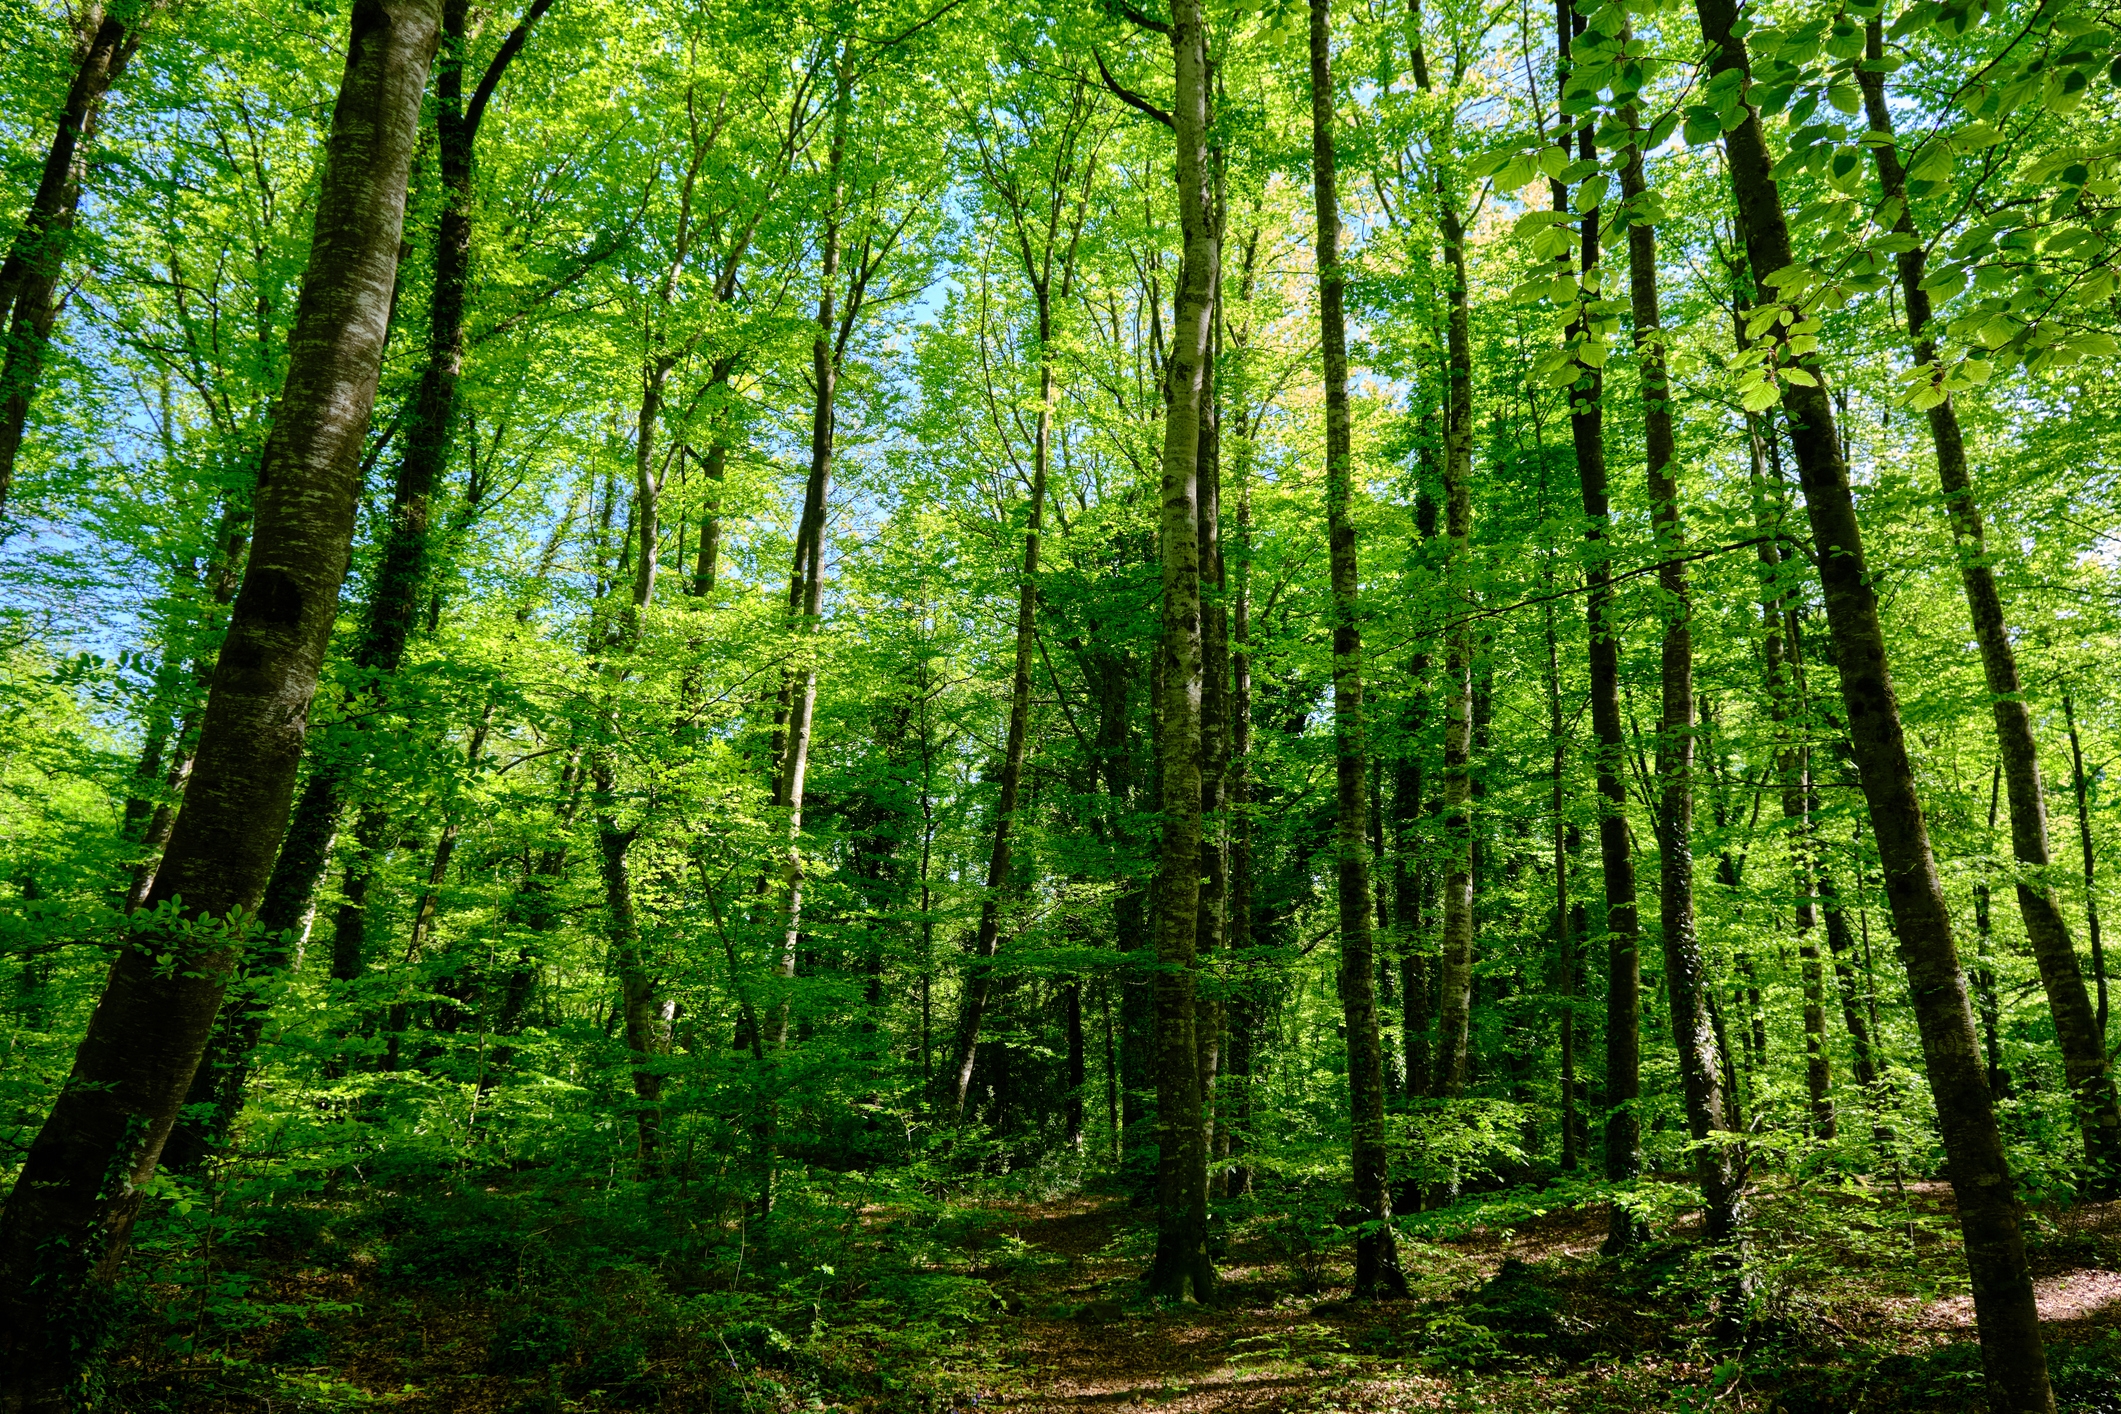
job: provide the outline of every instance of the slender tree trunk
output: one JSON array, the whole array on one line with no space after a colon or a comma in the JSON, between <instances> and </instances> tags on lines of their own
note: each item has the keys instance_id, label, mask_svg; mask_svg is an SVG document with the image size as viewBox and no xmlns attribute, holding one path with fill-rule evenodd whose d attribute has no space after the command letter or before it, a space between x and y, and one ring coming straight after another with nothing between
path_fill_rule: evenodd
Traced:
<instances>
[{"instance_id":1,"label":"slender tree trunk","mask_svg":"<svg viewBox=\"0 0 2121 1414\"><path fill-rule=\"evenodd\" d=\"M1471 751L1473 722L1472 637L1463 613L1470 608L1471 549L1472 375L1464 228L1454 205L1446 201L1441 212L1449 304L1447 315L1447 373L1444 471L1445 533L1449 543L1449 611L1454 615L1445 632L1444 685L1442 920L1434 1073L1436 1098L1453 1099L1462 1096L1468 1075L1473 958L1474 896Z\"/></svg>"},{"instance_id":2,"label":"slender tree trunk","mask_svg":"<svg viewBox=\"0 0 2121 1414\"><path fill-rule=\"evenodd\" d=\"M1794 357L1810 381L1787 380L1781 392L1812 528L1849 730L1909 982L1965 1244L1992 1408L2000 1414L2047 1414L2054 1409L2016 1196L2001 1145L1943 894L1908 756L1875 592L1867 574L1848 472L1816 354ZM1759 116L1740 100L1740 122L1725 135L1727 162L1761 302L1774 302L1780 293L1765 281L1793 264L1789 232ZM1749 81L1746 45L1732 30L1738 13L1732 0L1695 0L1714 73Z\"/></svg>"},{"instance_id":3,"label":"slender tree trunk","mask_svg":"<svg viewBox=\"0 0 2121 1414\"><path fill-rule=\"evenodd\" d=\"M327 143L311 259L289 347L289 368L262 460L256 506L256 539L206 705L194 774L147 906L181 901L181 922L142 930L116 959L67 1083L30 1149L0 1220L0 1410L64 1410L74 1369L98 1356L107 1301L96 1292L116 1275L143 1194L203 1050L244 931L225 920L255 911L291 798L307 716L345 573L359 491L357 469L374 400L422 98L438 31L438 0L366 0L354 10L344 79Z\"/></svg>"},{"instance_id":4,"label":"slender tree trunk","mask_svg":"<svg viewBox=\"0 0 2121 1414\"><path fill-rule=\"evenodd\" d=\"M843 172L852 100L852 78L844 45L833 61L835 72L834 118L828 158L829 192L820 269L820 294L812 346L813 408L810 461L803 512L797 528L790 596L790 628L794 661L783 677L784 731L777 733L773 804L784 814L786 846L782 865L781 939L773 970L779 994L767 1025L770 1073L760 1126L761 1213L772 1211L777 1163L779 1060L790 1040L794 981L798 971L805 877L801 849L804 804L819 673L816 641L820 624L823 551L834 445L839 347L835 340L836 286L840 271L845 195ZM846 320L856 313L852 297Z\"/></svg>"},{"instance_id":5,"label":"slender tree trunk","mask_svg":"<svg viewBox=\"0 0 2121 1414\"><path fill-rule=\"evenodd\" d=\"M973 955L967 968L958 1026L951 1118L961 1123L974 1072L979 1034L992 983L992 966L999 942L1002 898L1010 879L1012 842L1029 730L1031 682L1036 642L1037 576L1051 444L1054 386L1051 356L1052 316L1048 290L1037 287L1037 271L1030 271L1038 310L1039 366L1039 401L1033 442L1033 468L1018 598L1015 651L1008 726L989 863Z\"/></svg>"},{"instance_id":6,"label":"slender tree trunk","mask_svg":"<svg viewBox=\"0 0 2121 1414\"><path fill-rule=\"evenodd\" d=\"M2086 1192L2105 1199L2121 1195L2121 1111L2105 1045L2106 991L2096 913L2087 915L2099 998L2095 1015L2090 1006L2066 923L2044 872L2051 864L2037 748L2001 597L1985 545L1985 526L1973 492L1965 447L1954 405L1946 394L1926 414L1959 561L1961 581L1981 655L2010 803L2014 853L2022 868L2017 893L2024 926L2048 998L2086 1149ZM1871 66L1883 59L1883 21L1873 16L1867 28L1867 63L1856 67L1869 127L1879 141L1869 145L1885 199L1899 202L1895 233L1917 239L1895 259L1915 362L1944 376L1934 341L1929 294L1923 288L1927 258L1906 197L1906 178L1894 143L1883 69Z\"/></svg>"},{"instance_id":7,"label":"slender tree trunk","mask_svg":"<svg viewBox=\"0 0 2121 1414\"><path fill-rule=\"evenodd\" d=\"M1442 934L1437 970L1436 1029L1431 1095L1442 1100L1461 1096L1467 1079L1472 975L1474 873L1473 869L1471 743L1473 710L1471 630L1463 611L1470 609L1471 464L1474 429L1470 312L1463 219L1443 168L1432 173L1446 279L1443 475L1445 532L1449 542L1443 707L1443 857L1440 863ZM1426 57L1419 0L1409 10L1410 59L1417 88L1426 95L1435 93Z\"/></svg>"},{"instance_id":8,"label":"slender tree trunk","mask_svg":"<svg viewBox=\"0 0 2121 1414\"><path fill-rule=\"evenodd\" d=\"M1635 1107L1640 1097L1641 1008L1639 942L1635 871L1625 812L1626 749L1619 697L1619 650L1609 556L1609 494L1602 436L1602 374L1594 367L1580 363L1569 396L1571 430L1586 523L1588 670L1594 743L1592 754L1599 808L1599 833L1608 919L1608 1007L1606 1037L1605 1177L1612 1183L1626 1183L1641 1172L1640 1122ZM1639 1237L1639 1226L1622 1205L1614 1204L1605 1251L1623 1251ZM1582 240L1585 269L1596 266L1597 222L1585 218ZM1565 4L1558 22L1558 40L1565 53L1571 38ZM1556 211L1568 210L1567 189L1557 181L1552 192Z\"/></svg>"},{"instance_id":9,"label":"slender tree trunk","mask_svg":"<svg viewBox=\"0 0 2121 1414\"><path fill-rule=\"evenodd\" d=\"M696 598L711 596L718 582L722 524L722 489L725 482L728 448L719 432L701 461L708 488L691 592ZM735 359L724 357L716 360L711 368L710 390L726 390L735 369Z\"/></svg>"},{"instance_id":10,"label":"slender tree trunk","mask_svg":"<svg viewBox=\"0 0 2121 1414\"><path fill-rule=\"evenodd\" d=\"M1155 933L1157 942L1155 1075L1158 1104L1157 1246L1148 1284L1153 1293L1167 1298L1212 1300L1216 1276L1208 1254L1203 1116L1195 1010L1200 880L1202 753L1201 695L1203 676L1198 460L1210 351L1210 326L1219 253L1212 220L1209 163L1210 80L1201 0L1173 0L1174 129L1179 207L1184 253L1166 373L1167 407L1161 465L1159 544L1162 588L1161 681L1157 738L1163 834L1155 892Z\"/></svg>"},{"instance_id":11,"label":"slender tree trunk","mask_svg":"<svg viewBox=\"0 0 2121 1414\"><path fill-rule=\"evenodd\" d=\"M1385 1127L1384 1072L1377 1000L1366 781L1368 751L1363 684L1358 536L1354 522L1355 478L1347 387L1347 360L1334 132L1330 0L1310 0L1309 46L1312 122L1312 158L1326 430L1326 497L1333 612L1333 685L1337 795L1336 838L1340 964L1338 981L1345 1022L1351 1107L1353 1200L1361 1224L1356 1237L1354 1292L1358 1298L1408 1292L1392 1230Z\"/></svg>"},{"instance_id":12,"label":"slender tree trunk","mask_svg":"<svg viewBox=\"0 0 2121 1414\"><path fill-rule=\"evenodd\" d=\"M1559 1039L1561 1078L1562 1171L1573 1174L1579 1167L1576 1097L1576 972L1575 937L1569 922L1569 879L1565 809L1566 728L1560 697L1558 638L1552 603L1545 611L1546 680L1551 761L1551 847L1555 884L1554 920L1560 1003Z\"/></svg>"},{"instance_id":13,"label":"slender tree trunk","mask_svg":"<svg viewBox=\"0 0 2121 1414\"><path fill-rule=\"evenodd\" d=\"M4 356L0 356L0 513L5 511L32 401L40 380L45 349L59 312L55 294L68 252L90 152L105 96L136 50L147 25L158 15L166 0L118 0L114 7L92 0L76 16L75 68L29 209L0 269L0 329L5 329Z\"/></svg>"},{"instance_id":14,"label":"slender tree trunk","mask_svg":"<svg viewBox=\"0 0 2121 1414\"><path fill-rule=\"evenodd\" d=\"M640 828L620 828L613 815L616 776L607 762L599 762L590 772L596 799L600 871L605 893L605 925L614 967L619 979L622 1024L636 1101L637 1161L642 1173L653 1175L659 1168L662 1147L661 1102L664 1077L658 1061L669 1054L674 1009L648 962L634 899L630 856Z\"/></svg>"},{"instance_id":15,"label":"slender tree trunk","mask_svg":"<svg viewBox=\"0 0 2121 1414\"><path fill-rule=\"evenodd\" d=\"M1202 591L1201 790L1202 836L1196 931L1197 975L1211 980L1195 996L1198 1085L1202 1096L1203 1162L1213 1159L1216 1129L1216 1086L1221 1062L1224 1020L1223 989L1228 897L1226 779L1230 747L1228 715L1229 625L1220 525L1220 394L1215 379L1215 360L1219 349L1220 271L1211 290L1209 363L1203 374L1201 430L1197 466L1198 511L1196 521ZM1218 200L1212 231L1220 250L1222 228Z\"/></svg>"},{"instance_id":16,"label":"slender tree trunk","mask_svg":"<svg viewBox=\"0 0 2121 1414\"><path fill-rule=\"evenodd\" d=\"M1425 940L1427 920L1423 904L1428 873L1418 829L1426 780L1423 757L1428 710L1427 693L1430 665L1427 653L1416 653L1412 666L1413 696L1406 713L1405 750L1394 771L1395 864L1394 869L1394 918L1400 946L1400 988L1402 1000L1402 1042L1408 1099L1431 1097L1437 1092L1430 1037L1435 1025L1435 968Z\"/></svg>"},{"instance_id":17,"label":"slender tree trunk","mask_svg":"<svg viewBox=\"0 0 2121 1414\"><path fill-rule=\"evenodd\" d=\"M2094 1019L2094 1032L2103 1055L2109 1014L2108 987L2096 893L2095 854L2088 796L2088 779L2075 717L2072 694L2065 692L2063 698L2073 766L2073 785L2081 846L2087 928L2091 949L2097 1001ZM2095 1162L2091 1164L2096 1176L2099 1165ZM2017 817L2014 803L2014 825Z\"/></svg>"},{"instance_id":18,"label":"slender tree trunk","mask_svg":"<svg viewBox=\"0 0 2121 1414\"><path fill-rule=\"evenodd\" d=\"M1709 1239L1720 1244L1736 1240L1744 1178L1738 1154L1726 1144L1709 1142L1711 1134L1734 1129L1724 1075L1724 1042L1715 1018L1696 924L1692 840L1697 741L1690 600L1675 444L1658 297L1655 230L1647 221L1631 220L1627 229L1631 309L1644 412L1646 487L1659 554L1659 588L1664 622L1661 649L1661 711L1656 760L1660 862L1660 927L1673 1034ZM1647 192L1637 117L1631 104L1624 115L1632 136L1623 159L1621 189L1631 203ZM1585 271L1596 267L1596 208L1583 215ZM1588 123L1579 130L1581 157L1596 155Z\"/></svg>"},{"instance_id":19,"label":"slender tree trunk","mask_svg":"<svg viewBox=\"0 0 2121 1414\"><path fill-rule=\"evenodd\" d=\"M1776 736L1774 759L1781 810L1786 824L1796 903L1794 918L1798 947L1806 1055L1806 1088L1813 1133L1830 1140L1837 1132L1824 1019L1823 979L1818 944L1815 862L1816 842L1811 810L1810 751L1800 739L1802 716L1794 642L1785 635L1784 626L1792 611L1793 588L1786 580L1787 554L1769 537L1782 531L1781 506L1771 491L1763 429L1750 414L1747 419L1750 471L1761 578L1764 677L1769 709ZM1733 306L1739 347L1746 348L1744 303Z\"/></svg>"},{"instance_id":20,"label":"slender tree trunk","mask_svg":"<svg viewBox=\"0 0 2121 1414\"><path fill-rule=\"evenodd\" d=\"M1253 956L1254 839L1250 773L1251 715L1252 711L1249 580L1251 545L1249 443L1241 443L1238 462L1237 549L1232 606L1229 791L1227 804L1231 823L1228 922L1229 983L1227 1071L1235 1088L1218 1132L1220 1154L1227 1164L1222 1192L1232 1199L1251 1192L1252 1170L1244 1161L1254 1114L1254 1035L1260 1003L1259 967Z\"/></svg>"},{"instance_id":21,"label":"slender tree trunk","mask_svg":"<svg viewBox=\"0 0 2121 1414\"><path fill-rule=\"evenodd\" d=\"M1987 828L1990 845L1984 856L1983 870L1975 887L1975 914L1977 933L1976 966L1970 975L1982 1030L1991 1094L2000 1100L2010 1095L2011 1077L2002 1062L2000 1039L2000 1013L1993 962L1993 933L1991 893L1987 869L1993 854L1993 837L1997 818L2001 785L2001 759L1993 771ZM1853 980L1844 987L1853 1007Z\"/></svg>"},{"instance_id":22,"label":"slender tree trunk","mask_svg":"<svg viewBox=\"0 0 2121 1414\"><path fill-rule=\"evenodd\" d=\"M387 1047L385 1070L396 1072L402 1064L402 1039L410 1017L410 1002L407 996L414 969L433 943L442 890L461 834L462 810L454 804L449 808L433 850L425 883L415 905L399 987L399 999L391 1006L386 1029ZM491 697L473 726L466 750L466 774L476 769L497 706Z\"/></svg>"}]
</instances>

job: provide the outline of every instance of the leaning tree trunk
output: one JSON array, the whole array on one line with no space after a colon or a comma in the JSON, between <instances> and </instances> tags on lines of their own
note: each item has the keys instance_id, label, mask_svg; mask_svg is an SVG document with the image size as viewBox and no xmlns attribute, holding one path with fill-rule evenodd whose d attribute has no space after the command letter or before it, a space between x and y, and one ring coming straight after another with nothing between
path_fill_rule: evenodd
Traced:
<instances>
[{"instance_id":1,"label":"leaning tree trunk","mask_svg":"<svg viewBox=\"0 0 2121 1414\"><path fill-rule=\"evenodd\" d=\"M1327 523L1333 614L1332 645L1337 802L1336 845L1341 959L1338 980L1345 1022L1351 1108L1353 1198L1359 1221L1355 1250L1354 1294L1360 1298L1382 1291L1403 1296L1408 1291L1392 1229L1384 1112L1384 1071L1378 1010L1368 832L1367 767L1357 531L1353 520L1354 483L1333 120L1334 110L1330 58L1330 0L1310 0L1309 49L1312 121L1312 149L1321 343L1325 390Z\"/></svg>"},{"instance_id":2,"label":"leaning tree trunk","mask_svg":"<svg viewBox=\"0 0 2121 1414\"><path fill-rule=\"evenodd\" d=\"M1162 595L1161 673L1157 738L1163 830L1155 890L1155 1079L1158 1103L1157 1242L1148 1284L1153 1293L1167 1298L1211 1300L1216 1276L1207 1250L1206 1173L1195 1007L1200 882L1203 676L1198 461L1210 347L1210 319L1219 251L1212 224L1207 145L1210 97L1206 38L1200 0L1174 0L1172 34L1174 77L1173 124L1183 260L1167 368L1167 406L1161 464L1159 545Z\"/></svg>"},{"instance_id":3,"label":"leaning tree trunk","mask_svg":"<svg viewBox=\"0 0 2121 1414\"><path fill-rule=\"evenodd\" d=\"M2049 1414L2054 1409L2016 1196L2002 1147L1952 933L1949 911L1929 842L1890 672L1877 597L1867 572L1849 477L1817 354L1791 355L1783 343L1775 351L1805 376L1785 379L1781 393L1813 535L1848 725L1912 996L1963 1234L1992 1408L2014 1414ZM1789 231L1759 116L1740 98L1738 124L1725 134L1727 163L1761 303L1778 302L1782 292L1767 282L1794 264ZM1749 83L1746 44L1732 29L1738 17L1734 0L1695 0L1713 71ZM1787 327L1769 336L1787 340Z\"/></svg>"},{"instance_id":4,"label":"leaning tree trunk","mask_svg":"<svg viewBox=\"0 0 2121 1414\"><path fill-rule=\"evenodd\" d=\"M444 198L436 229L428 356L414 400L406 447L397 474L387 532L359 637L350 656L365 689L379 691L401 666L426 579L431 503L447 460L464 345L464 313L471 277L474 152L478 128L492 94L535 23L555 0L535 0L489 63L466 107L463 96L464 47L468 42L468 0L443 0L441 45L435 67L435 134ZM168 1162L178 1171L192 1171L227 1143L250 1075L251 1059L270 1009L254 985L285 970L293 958L292 936L308 917L344 813L357 725L329 728L326 751L312 754L311 768L285 832L259 909L260 946L241 962L237 995L220 1016L185 1103L188 1114L170 1140ZM385 822L363 818L361 834L378 835ZM366 894L366 872L353 875L355 892Z\"/></svg>"},{"instance_id":5,"label":"leaning tree trunk","mask_svg":"<svg viewBox=\"0 0 2121 1414\"><path fill-rule=\"evenodd\" d=\"M0 1220L0 1407L12 1412L66 1409L73 1372L100 1349L108 1301L98 1290L116 1275L134 1218L204 1046L245 929L231 919L255 912L288 811L306 722L345 573L358 498L360 453L374 402L424 88L437 37L440 0L366 0L354 10L347 62L323 165L311 258L289 346L289 369L263 456L256 501L256 538L206 705L194 774L147 907L169 910L136 934L115 961L68 1081L31 1148Z\"/></svg>"},{"instance_id":6,"label":"leaning tree trunk","mask_svg":"<svg viewBox=\"0 0 2121 1414\"><path fill-rule=\"evenodd\" d=\"M145 29L167 0L118 0L113 14L101 2L85 5L77 18L76 66L36 188L23 222L0 269L0 329L6 330L4 357L0 357L0 513L5 510L32 400L41 376L45 348L59 311L55 295L69 246L93 138L105 96L137 48Z\"/></svg>"},{"instance_id":7,"label":"leaning tree trunk","mask_svg":"<svg viewBox=\"0 0 2121 1414\"><path fill-rule=\"evenodd\" d=\"M1954 405L1939 383L1939 399L1926 414L1959 561L1960 575L1982 661L2009 798L2014 853L2022 867L2016 893L2027 936L2050 1006L2085 1145L2088 1193L2104 1199L2121 1194L2121 1114L2104 1039L2105 986L2101 975L2097 1014L2090 1005L2066 922L2043 872L2051 863L2037 748L2000 593L1986 550L1984 522L1973 492L1965 447ZM1870 66L1883 58L1883 22L1874 16L1867 27L1867 63L1856 67L1869 127L1878 140L1870 147L1885 199L1899 204L1895 233L1916 239L1896 260L1915 363L1942 379L1925 279L1926 255L1907 200L1906 178L1893 137L1883 69ZM2094 966L2104 972L2092 916Z\"/></svg>"},{"instance_id":8,"label":"leaning tree trunk","mask_svg":"<svg viewBox=\"0 0 2121 1414\"><path fill-rule=\"evenodd\" d=\"M1661 715L1654 766L1660 790L1657 825L1660 862L1660 922L1671 1024L1708 1236L1713 1243L1728 1244L1737 1238L1742 1175L1735 1151L1710 1135L1734 1129L1723 1081L1723 1045L1716 1029L1696 923L1692 844L1696 730L1690 600L1672 418L1657 286L1655 229L1647 220L1631 219L1627 227L1630 299L1644 414L1646 488L1659 555L1658 577L1664 625L1661 648ZM1620 186L1632 209L1647 191L1636 111L1631 103L1622 112L1630 131ZM1583 215L1583 262L1587 274L1596 265L1598 212L1595 206ZM1580 157L1595 157L1591 127L1580 128Z\"/></svg>"}]
</instances>

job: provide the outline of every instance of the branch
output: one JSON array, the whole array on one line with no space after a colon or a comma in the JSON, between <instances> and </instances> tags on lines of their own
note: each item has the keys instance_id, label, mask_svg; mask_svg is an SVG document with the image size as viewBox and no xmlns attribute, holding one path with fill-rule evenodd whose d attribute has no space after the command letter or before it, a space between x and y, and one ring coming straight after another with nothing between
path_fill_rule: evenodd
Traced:
<instances>
[{"instance_id":1,"label":"branch","mask_svg":"<svg viewBox=\"0 0 2121 1414\"><path fill-rule=\"evenodd\" d=\"M1141 27L1169 37L1173 35L1173 25L1154 18L1124 0L1105 0L1105 9Z\"/></svg>"},{"instance_id":2,"label":"branch","mask_svg":"<svg viewBox=\"0 0 2121 1414\"><path fill-rule=\"evenodd\" d=\"M535 0L505 40L484 73L465 114L464 123L467 147L474 140L484 111L504 71L526 42L531 28L553 4L555 0Z\"/></svg>"},{"instance_id":3,"label":"branch","mask_svg":"<svg viewBox=\"0 0 2121 1414\"><path fill-rule=\"evenodd\" d=\"M1174 120L1170 115L1121 85L1113 78L1103 60L1100 52L1093 48L1093 56L1102 79L1107 89L1131 107L1153 119L1175 132Z\"/></svg>"}]
</instances>

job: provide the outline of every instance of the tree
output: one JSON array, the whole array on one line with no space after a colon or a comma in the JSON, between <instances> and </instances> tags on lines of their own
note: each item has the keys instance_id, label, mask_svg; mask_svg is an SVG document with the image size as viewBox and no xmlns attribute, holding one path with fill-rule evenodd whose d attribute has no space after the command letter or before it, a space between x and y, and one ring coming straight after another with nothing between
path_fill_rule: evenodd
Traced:
<instances>
[{"instance_id":1,"label":"tree","mask_svg":"<svg viewBox=\"0 0 2121 1414\"><path fill-rule=\"evenodd\" d=\"M1809 335L1813 320L1800 317L1775 329L1781 394L1813 534L1848 726L1912 993L1965 1240L1992 1403L2001 1408L2043 1411L2053 1409L2018 1211L1984 1075L1950 922L1910 764L1874 588L1867 574L1849 477L1816 354L1789 342ZM1757 113L1726 83L1738 120L1725 134L1730 177L1762 306L1804 317L1802 272L1792 258L1789 231ZM1696 0L1704 40L1713 47L1712 74L1747 79L1745 41L1733 31L1735 8L1724 0Z\"/></svg>"},{"instance_id":2,"label":"tree","mask_svg":"<svg viewBox=\"0 0 2121 1414\"><path fill-rule=\"evenodd\" d=\"M202 723L197 763L146 910L120 954L63 1092L37 1137L0 1219L0 1288L8 1305L3 1387L11 1409L65 1408L74 1370L99 1344L96 1284L110 1280L204 1046L246 923L264 889L271 854L289 807L310 702L346 565L357 499L359 454L376 391L421 101L438 38L439 0L376 1L355 11L303 301L259 481L257 531Z\"/></svg>"}]
</instances>

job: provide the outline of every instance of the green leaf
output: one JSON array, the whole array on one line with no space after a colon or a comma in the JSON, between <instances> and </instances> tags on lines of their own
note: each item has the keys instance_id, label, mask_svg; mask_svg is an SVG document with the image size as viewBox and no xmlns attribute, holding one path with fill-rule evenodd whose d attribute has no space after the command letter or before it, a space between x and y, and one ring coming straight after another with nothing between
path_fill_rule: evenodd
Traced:
<instances>
[{"instance_id":1,"label":"green leaf","mask_svg":"<svg viewBox=\"0 0 2121 1414\"><path fill-rule=\"evenodd\" d=\"M1511 158L1495 177L1495 185L1500 191L1513 192L1521 189L1532 181L1537 174L1533 159L1524 153Z\"/></svg>"},{"instance_id":2,"label":"green leaf","mask_svg":"<svg viewBox=\"0 0 2121 1414\"><path fill-rule=\"evenodd\" d=\"M1949 176L1952 170L1953 153L1948 143L1931 141L1924 146L1907 169L1908 176L1913 180L1939 181Z\"/></svg>"},{"instance_id":3,"label":"green leaf","mask_svg":"<svg viewBox=\"0 0 2121 1414\"><path fill-rule=\"evenodd\" d=\"M1569 162L1569 155L1565 149L1556 145L1549 145L1539 152L1536 159L1539 170L1550 179L1557 178Z\"/></svg>"},{"instance_id":4,"label":"green leaf","mask_svg":"<svg viewBox=\"0 0 2121 1414\"><path fill-rule=\"evenodd\" d=\"M1787 365L1778 370L1785 381L1803 386L1819 386L1819 380L1813 373L1799 366Z\"/></svg>"}]
</instances>

